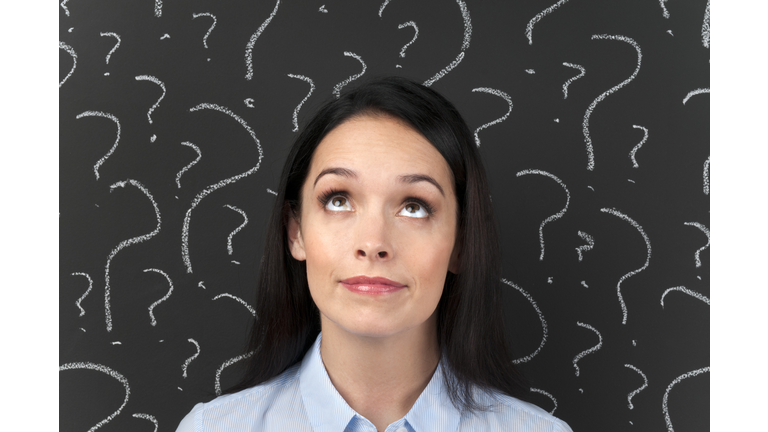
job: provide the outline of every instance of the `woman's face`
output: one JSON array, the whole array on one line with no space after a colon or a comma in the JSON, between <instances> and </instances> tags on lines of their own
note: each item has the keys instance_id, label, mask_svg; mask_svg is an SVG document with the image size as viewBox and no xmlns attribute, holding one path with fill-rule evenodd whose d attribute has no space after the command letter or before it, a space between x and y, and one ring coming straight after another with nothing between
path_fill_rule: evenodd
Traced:
<instances>
[{"instance_id":1,"label":"woman's face","mask_svg":"<svg viewBox=\"0 0 768 432\"><path fill-rule=\"evenodd\" d=\"M323 329L330 325L361 336L389 336L421 326L426 330L436 323L436 307L441 296L447 271L457 272L459 250L454 251L457 228L457 205L450 168L444 158L429 141L403 121L385 116L363 116L346 121L328 133L315 150L307 179L302 188L301 220L288 223L291 254L298 260L305 260L310 292L321 313ZM381 292L373 283L356 283L348 279L360 276L385 278L405 287Z\"/></svg>"}]
</instances>

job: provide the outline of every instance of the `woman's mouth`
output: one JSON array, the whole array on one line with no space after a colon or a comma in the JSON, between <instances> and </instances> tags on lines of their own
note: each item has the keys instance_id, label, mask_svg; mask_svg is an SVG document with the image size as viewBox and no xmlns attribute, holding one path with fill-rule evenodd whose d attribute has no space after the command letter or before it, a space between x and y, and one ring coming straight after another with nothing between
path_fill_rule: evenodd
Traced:
<instances>
[{"instance_id":1,"label":"woman's mouth","mask_svg":"<svg viewBox=\"0 0 768 432\"><path fill-rule=\"evenodd\" d=\"M382 277L377 277L357 276L340 281L341 284L351 291L362 294L385 294L399 291L407 286Z\"/></svg>"}]
</instances>

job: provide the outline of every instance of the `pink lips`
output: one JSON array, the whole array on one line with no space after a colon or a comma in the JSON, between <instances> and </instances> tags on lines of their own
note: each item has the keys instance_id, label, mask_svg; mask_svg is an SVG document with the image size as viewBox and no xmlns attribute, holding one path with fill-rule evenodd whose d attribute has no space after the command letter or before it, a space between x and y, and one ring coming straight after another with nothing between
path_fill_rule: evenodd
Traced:
<instances>
[{"instance_id":1,"label":"pink lips","mask_svg":"<svg viewBox=\"0 0 768 432\"><path fill-rule=\"evenodd\" d=\"M375 277L357 276L355 277L340 281L340 283L353 292L364 294L385 294L397 291L406 287L406 286L382 277Z\"/></svg>"}]
</instances>

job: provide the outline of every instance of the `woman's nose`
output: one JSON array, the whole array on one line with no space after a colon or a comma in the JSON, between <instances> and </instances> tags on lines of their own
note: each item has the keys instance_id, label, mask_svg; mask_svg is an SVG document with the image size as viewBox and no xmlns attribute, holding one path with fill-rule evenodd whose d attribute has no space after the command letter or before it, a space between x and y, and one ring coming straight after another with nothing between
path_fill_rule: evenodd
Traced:
<instances>
[{"instance_id":1,"label":"woman's nose","mask_svg":"<svg viewBox=\"0 0 768 432\"><path fill-rule=\"evenodd\" d=\"M391 227L386 219L382 214L384 212L376 212L376 214L370 213L360 218L358 222L358 232L356 248L356 254L357 258L366 258L372 260L388 260L392 258L393 254L393 250L391 242Z\"/></svg>"}]
</instances>

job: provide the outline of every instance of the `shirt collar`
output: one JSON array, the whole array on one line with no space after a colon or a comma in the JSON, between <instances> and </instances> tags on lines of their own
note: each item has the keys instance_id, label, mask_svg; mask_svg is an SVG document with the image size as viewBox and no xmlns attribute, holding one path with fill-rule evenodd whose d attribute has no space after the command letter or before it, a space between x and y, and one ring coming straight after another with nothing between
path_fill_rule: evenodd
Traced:
<instances>
[{"instance_id":1,"label":"shirt collar","mask_svg":"<svg viewBox=\"0 0 768 432\"><path fill-rule=\"evenodd\" d=\"M312 347L308 351L302 361L299 373L299 381L302 400L314 432L342 432L358 414L351 408L334 387L322 362L320 351L322 333L320 333ZM409 412L405 415L405 419L416 432L445 431L457 431L460 418L460 414L450 401L443 380L443 361L441 361L428 384Z\"/></svg>"}]
</instances>

